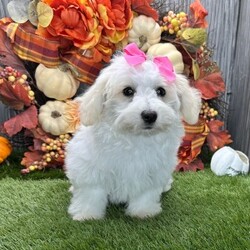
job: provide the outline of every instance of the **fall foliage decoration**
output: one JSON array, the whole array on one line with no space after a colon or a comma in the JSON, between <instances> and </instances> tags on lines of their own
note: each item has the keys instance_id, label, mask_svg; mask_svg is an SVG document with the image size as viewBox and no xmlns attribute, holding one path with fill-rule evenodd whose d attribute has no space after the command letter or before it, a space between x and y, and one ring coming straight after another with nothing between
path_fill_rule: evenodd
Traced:
<instances>
[{"instance_id":1,"label":"fall foliage decoration","mask_svg":"<svg viewBox=\"0 0 250 250\"><path fill-rule=\"evenodd\" d=\"M203 7L200 1L201 0L195 0L190 6L190 20L192 27L197 28L195 27L203 28L207 28L208 26L208 24L205 18L208 14L207 10Z\"/></svg>"},{"instance_id":2,"label":"fall foliage decoration","mask_svg":"<svg viewBox=\"0 0 250 250\"><path fill-rule=\"evenodd\" d=\"M21 164L27 166L25 169L22 169L22 173L25 174L35 170L41 170L49 166L62 166L64 161L65 155L65 147L68 142L71 138L71 134L61 134L60 136L53 138L49 137L46 135L40 137L39 139L37 138L37 142L36 143L40 145L35 147L37 147L37 148L25 153L22 161Z\"/></svg>"},{"instance_id":3,"label":"fall foliage decoration","mask_svg":"<svg viewBox=\"0 0 250 250\"><path fill-rule=\"evenodd\" d=\"M226 145L232 142L230 134L225 130L220 109L216 104L225 90L225 84L219 67L212 59L213 52L207 43L207 31L208 23L206 19L208 13L199 0L194 0L187 11L179 6L177 10L170 8L164 0L88 0L84 1L74 0L69 1L51 0L11 0L8 4L8 10L10 17L0 19L0 99L4 104L17 111L17 115L4 122L1 127L1 132L11 137L23 132L26 137L32 138L32 142L25 153L21 163L24 167L23 174L52 167L64 167L65 147L80 124L79 108L76 98L84 84L92 84L103 67L109 62L112 55L118 50L122 50L128 43L135 42L148 56L168 56L173 63L176 72L185 74L191 85L200 91L202 98L202 105L198 123L194 125L184 124L186 132L178 153L179 164L176 168L177 171L195 171L204 169L202 158L203 149L207 148L212 153ZM17 3L21 8L16 8Z\"/></svg>"},{"instance_id":4,"label":"fall foliage decoration","mask_svg":"<svg viewBox=\"0 0 250 250\"><path fill-rule=\"evenodd\" d=\"M9 136L13 136L19 132L24 128L29 129L35 128L38 124L37 113L37 109L35 103L34 91L32 91L27 78L28 78L26 74L23 74L15 69L9 66L7 66L1 71L0 76L0 99L3 103L7 105L13 109L20 111L19 114L11 118L3 123L3 129L2 127L3 132L6 132Z\"/></svg>"},{"instance_id":5,"label":"fall foliage decoration","mask_svg":"<svg viewBox=\"0 0 250 250\"><path fill-rule=\"evenodd\" d=\"M182 53L184 65L184 72L188 77L192 86L198 89L201 93L203 102L198 123L195 125L184 124L186 133L178 153L179 163L176 169L178 171L185 171L189 170L194 171L204 169L204 164L200 157L203 147L208 147L211 153L232 142L230 134L224 128L224 123L220 119L220 112L217 108L213 106L225 90L225 84L219 68L212 59L212 52L207 43L207 30L208 24L205 18L209 14L199 0L195 0L190 6L189 15L183 11L176 13L173 9L163 13L159 22L162 29L162 40L163 44L170 43L176 46Z\"/></svg>"}]
</instances>

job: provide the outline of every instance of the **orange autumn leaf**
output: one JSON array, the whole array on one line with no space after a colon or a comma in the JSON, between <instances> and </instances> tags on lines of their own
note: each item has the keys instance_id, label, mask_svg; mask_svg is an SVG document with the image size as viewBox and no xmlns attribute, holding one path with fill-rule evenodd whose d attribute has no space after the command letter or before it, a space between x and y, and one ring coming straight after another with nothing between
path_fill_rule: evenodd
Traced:
<instances>
[{"instance_id":1,"label":"orange autumn leaf","mask_svg":"<svg viewBox=\"0 0 250 250\"><path fill-rule=\"evenodd\" d=\"M203 28L207 28L208 26L208 24L205 18L208 14L207 10L204 8L200 2L200 0L195 0L190 6L191 17L192 23L192 27Z\"/></svg>"},{"instance_id":2,"label":"orange autumn leaf","mask_svg":"<svg viewBox=\"0 0 250 250\"><path fill-rule=\"evenodd\" d=\"M214 121L209 121L207 124L210 130L210 132L207 137L207 142L210 149L213 152L222 147L232 142L231 137L227 130L223 130L224 122L217 120L212 120Z\"/></svg>"}]
</instances>

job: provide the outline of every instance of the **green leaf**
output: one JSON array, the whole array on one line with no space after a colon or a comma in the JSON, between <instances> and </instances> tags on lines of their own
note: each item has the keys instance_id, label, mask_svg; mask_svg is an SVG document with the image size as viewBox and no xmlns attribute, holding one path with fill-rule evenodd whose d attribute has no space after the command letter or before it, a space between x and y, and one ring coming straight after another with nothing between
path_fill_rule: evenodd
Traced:
<instances>
[{"instance_id":1,"label":"green leaf","mask_svg":"<svg viewBox=\"0 0 250 250\"><path fill-rule=\"evenodd\" d=\"M184 30L181 35L181 39L195 46L201 46L207 40L207 36L206 29L200 28L188 28Z\"/></svg>"}]
</instances>

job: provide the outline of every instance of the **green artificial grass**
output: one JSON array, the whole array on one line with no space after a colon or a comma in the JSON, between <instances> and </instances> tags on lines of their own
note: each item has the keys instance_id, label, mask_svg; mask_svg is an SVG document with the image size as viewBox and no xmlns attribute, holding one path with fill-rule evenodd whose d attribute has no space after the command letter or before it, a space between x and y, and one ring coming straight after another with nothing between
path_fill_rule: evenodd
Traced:
<instances>
[{"instance_id":1,"label":"green artificial grass","mask_svg":"<svg viewBox=\"0 0 250 250\"><path fill-rule=\"evenodd\" d=\"M70 199L69 184L61 171L58 176L53 172L38 173L22 177L18 172L18 166L8 166L16 169L16 174L11 174L14 170L5 166L0 172L0 176L4 176L0 181L0 250L30 250L64 250L105 249L109 250L116 249L158 249L174 249L245 250L250 249L250 176L224 177L217 177L209 169L195 173L191 172L174 174L175 181L170 192L164 194L162 198L163 213L154 218L143 220L127 217L124 213L124 206L118 206L110 205L107 210L107 214L105 220L80 222L74 221L66 214Z\"/></svg>"}]
</instances>

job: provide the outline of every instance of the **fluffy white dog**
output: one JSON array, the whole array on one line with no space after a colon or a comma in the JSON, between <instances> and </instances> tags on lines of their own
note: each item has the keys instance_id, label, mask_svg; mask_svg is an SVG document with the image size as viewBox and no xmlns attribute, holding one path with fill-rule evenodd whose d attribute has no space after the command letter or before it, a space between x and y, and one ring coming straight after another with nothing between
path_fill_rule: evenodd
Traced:
<instances>
[{"instance_id":1,"label":"fluffy white dog","mask_svg":"<svg viewBox=\"0 0 250 250\"><path fill-rule=\"evenodd\" d=\"M197 123L201 102L200 95L197 90L189 86L187 79L182 75L177 74L174 82L170 83L161 73L160 69L152 59L146 58L144 62L136 66L129 64L122 53L113 59L110 65L103 70L92 87L84 95L79 98L82 125L67 146L66 165L66 173L72 185L71 190L73 195L68 211L74 220L98 219L104 217L106 208L109 201L113 203L127 203L126 214L142 218L156 215L162 211L160 200L162 192L170 190L172 179L171 175L177 163L177 152L184 134L182 119L191 124Z\"/></svg>"}]
</instances>

